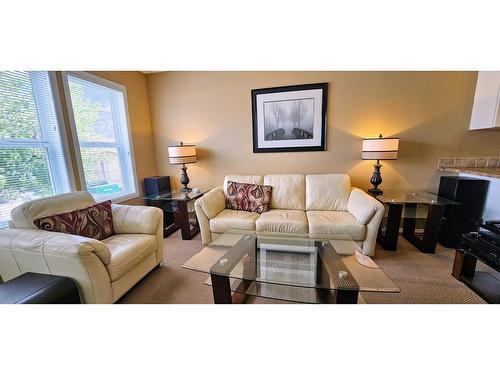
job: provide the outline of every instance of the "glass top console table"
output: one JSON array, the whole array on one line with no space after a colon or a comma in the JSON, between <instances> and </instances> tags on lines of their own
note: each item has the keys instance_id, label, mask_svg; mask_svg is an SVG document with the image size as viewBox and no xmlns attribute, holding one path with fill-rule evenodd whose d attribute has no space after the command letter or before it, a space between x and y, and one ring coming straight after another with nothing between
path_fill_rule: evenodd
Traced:
<instances>
[{"instance_id":1,"label":"glass top console table","mask_svg":"<svg viewBox=\"0 0 500 375\"><path fill-rule=\"evenodd\" d=\"M164 213L164 238L181 228L181 235L183 240L189 240L199 232L199 226L194 209L194 204L195 200L203 196L208 190L200 190L195 192L187 192L173 191L157 195L150 195L142 197L148 205L157 207L162 209Z\"/></svg>"},{"instance_id":2,"label":"glass top console table","mask_svg":"<svg viewBox=\"0 0 500 375\"><path fill-rule=\"evenodd\" d=\"M387 190L383 195L372 195L378 200L386 206L386 211L382 222L379 229L377 240L385 250L396 251L401 220L403 218L403 237L416 247L421 251L427 253L434 253L437 244L444 211L447 205L459 205L460 203L450 200L428 192ZM417 223L423 222L423 228L417 230Z\"/></svg>"}]
</instances>

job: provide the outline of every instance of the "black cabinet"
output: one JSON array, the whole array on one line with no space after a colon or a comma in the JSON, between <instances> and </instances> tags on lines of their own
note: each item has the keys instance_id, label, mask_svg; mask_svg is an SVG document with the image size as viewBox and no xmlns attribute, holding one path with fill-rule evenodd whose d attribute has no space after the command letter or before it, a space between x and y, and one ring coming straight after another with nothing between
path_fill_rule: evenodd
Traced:
<instances>
[{"instance_id":1,"label":"black cabinet","mask_svg":"<svg viewBox=\"0 0 500 375\"><path fill-rule=\"evenodd\" d=\"M441 229L439 237L439 242L444 246L452 248L456 248L462 234L475 230L475 224L472 220L482 219L482 217L489 181L475 178L454 176L441 176L438 195L445 198L453 200L461 204L446 206L443 217Z\"/></svg>"}]
</instances>

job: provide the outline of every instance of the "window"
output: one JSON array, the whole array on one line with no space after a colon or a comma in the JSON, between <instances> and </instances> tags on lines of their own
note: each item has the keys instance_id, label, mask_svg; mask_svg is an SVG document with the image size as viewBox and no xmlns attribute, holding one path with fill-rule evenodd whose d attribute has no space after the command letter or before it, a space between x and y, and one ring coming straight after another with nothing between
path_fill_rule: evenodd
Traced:
<instances>
[{"instance_id":1,"label":"window","mask_svg":"<svg viewBox=\"0 0 500 375\"><path fill-rule=\"evenodd\" d=\"M10 210L25 201L71 191L72 189L63 150L64 127L60 126L57 103L54 99L54 76L46 72L18 72L0 71L0 227L6 227L10 218Z\"/></svg>"},{"instance_id":2,"label":"window","mask_svg":"<svg viewBox=\"0 0 500 375\"><path fill-rule=\"evenodd\" d=\"M137 196L137 188L129 130L125 87L87 73L79 72L63 74L67 101L79 167L80 180L83 187L92 194L97 201L112 199L117 202Z\"/></svg>"}]
</instances>

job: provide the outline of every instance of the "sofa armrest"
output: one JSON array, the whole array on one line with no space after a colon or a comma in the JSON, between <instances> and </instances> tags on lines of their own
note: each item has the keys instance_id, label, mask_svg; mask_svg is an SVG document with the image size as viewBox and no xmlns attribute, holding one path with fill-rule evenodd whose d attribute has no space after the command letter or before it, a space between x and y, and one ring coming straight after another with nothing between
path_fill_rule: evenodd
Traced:
<instances>
[{"instance_id":1,"label":"sofa armrest","mask_svg":"<svg viewBox=\"0 0 500 375\"><path fill-rule=\"evenodd\" d=\"M157 244L156 249L156 260L158 265L163 259L163 212L160 208L147 206L137 206L112 204L113 225L115 233L120 234L146 234L155 235Z\"/></svg>"},{"instance_id":2,"label":"sofa armrest","mask_svg":"<svg viewBox=\"0 0 500 375\"><path fill-rule=\"evenodd\" d=\"M112 206L113 226L115 233L122 234L155 234L159 223L161 223L163 219L163 211L157 207L125 205L113 204Z\"/></svg>"},{"instance_id":3,"label":"sofa armrest","mask_svg":"<svg viewBox=\"0 0 500 375\"><path fill-rule=\"evenodd\" d=\"M81 257L93 252L105 265L109 264L111 258L111 254L108 248L101 241L82 236L63 233L31 229L20 229L8 228L0 231L0 251L9 251L13 249L18 249L27 253L38 254L50 254L59 256L74 257Z\"/></svg>"},{"instance_id":4,"label":"sofa armrest","mask_svg":"<svg viewBox=\"0 0 500 375\"><path fill-rule=\"evenodd\" d=\"M359 222L364 225L368 224L378 210L383 210L383 204L362 190L354 187L351 191L347 205L347 211L353 215L357 220Z\"/></svg>"},{"instance_id":5,"label":"sofa armrest","mask_svg":"<svg viewBox=\"0 0 500 375\"><path fill-rule=\"evenodd\" d=\"M5 282L26 272L33 272L71 277L77 283L82 301L86 303L113 303L113 296L109 275L106 268L111 259L111 254L108 248L100 241L85 237L61 233L30 229L0 229L0 274Z\"/></svg>"},{"instance_id":6,"label":"sofa armrest","mask_svg":"<svg viewBox=\"0 0 500 375\"><path fill-rule=\"evenodd\" d=\"M219 186L211 190L205 194L200 198L196 200L195 205L201 208L205 214L208 219L212 219L214 217L219 213L226 208L226 199L222 187Z\"/></svg>"},{"instance_id":7,"label":"sofa armrest","mask_svg":"<svg viewBox=\"0 0 500 375\"><path fill-rule=\"evenodd\" d=\"M207 245L212 242L212 237L210 229L210 220L225 209L225 196L222 187L216 187L195 201L195 208L197 219L199 224L203 244Z\"/></svg>"},{"instance_id":8,"label":"sofa armrest","mask_svg":"<svg viewBox=\"0 0 500 375\"><path fill-rule=\"evenodd\" d=\"M379 227L383 217L384 211L384 205L380 202L362 190L357 188L352 188L347 207L348 212L352 214L356 219L357 221L366 226L366 234L362 246L362 250L365 255L373 256L375 253L375 248Z\"/></svg>"}]
</instances>

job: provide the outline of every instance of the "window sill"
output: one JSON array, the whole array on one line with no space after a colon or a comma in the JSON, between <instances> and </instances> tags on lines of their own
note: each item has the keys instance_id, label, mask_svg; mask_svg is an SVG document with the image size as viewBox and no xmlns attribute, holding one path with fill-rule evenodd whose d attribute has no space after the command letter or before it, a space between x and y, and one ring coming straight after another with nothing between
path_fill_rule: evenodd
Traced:
<instances>
[{"instance_id":1,"label":"window sill","mask_svg":"<svg viewBox=\"0 0 500 375\"><path fill-rule=\"evenodd\" d=\"M99 197L99 199L94 196L93 196L96 201L99 202L103 202L109 200L113 203L121 203L132 199L137 198L141 195L137 193L128 193L130 194L125 194L123 195L106 198L107 197Z\"/></svg>"},{"instance_id":2,"label":"window sill","mask_svg":"<svg viewBox=\"0 0 500 375\"><path fill-rule=\"evenodd\" d=\"M136 198L140 197L140 194L136 193L131 193L126 195L125 195L114 198L112 198L112 203L119 203L130 200Z\"/></svg>"}]
</instances>

